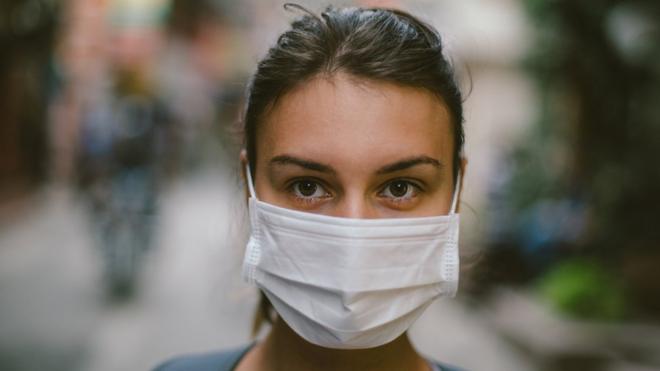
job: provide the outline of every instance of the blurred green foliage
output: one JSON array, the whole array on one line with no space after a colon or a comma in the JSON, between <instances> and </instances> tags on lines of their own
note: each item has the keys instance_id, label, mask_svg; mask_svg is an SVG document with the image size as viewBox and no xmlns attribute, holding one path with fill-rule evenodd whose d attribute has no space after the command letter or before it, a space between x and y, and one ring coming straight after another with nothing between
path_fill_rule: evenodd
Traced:
<instances>
[{"instance_id":1,"label":"blurred green foliage","mask_svg":"<svg viewBox=\"0 0 660 371\"><path fill-rule=\"evenodd\" d=\"M506 264L515 254L518 267L498 276L499 281L526 284L546 274L542 292L562 308L583 316L615 318L621 315L621 296L602 289L608 277L620 277L631 295L626 296L635 315L660 319L660 297L647 291L660 292L660 270L652 267L660 266L660 228L656 227L660 202L660 89L660 3L654 0L602 0L528 0L524 3L536 32L533 49L523 65L535 82L540 96L539 115L524 137L502 161L508 175L493 191L494 216L492 222L494 233L483 266L512 267ZM589 265L562 262L576 257L586 259L599 267L599 274Z\"/></svg>"},{"instance_id":2,"label":"blurred green foliage","mask_svg":"<svg viewBox=\"0 0 660 371\"><path fill-rule=\"evenodd\" d=\"M602 320L615 320L624 318L626 302L623 288L614 277L610 276L610 272L592 261L578 260L567 260L558 264L539 281L538 288L541 295L557 310L581 318L586 318Z\"/></svg>"}]
</instances>

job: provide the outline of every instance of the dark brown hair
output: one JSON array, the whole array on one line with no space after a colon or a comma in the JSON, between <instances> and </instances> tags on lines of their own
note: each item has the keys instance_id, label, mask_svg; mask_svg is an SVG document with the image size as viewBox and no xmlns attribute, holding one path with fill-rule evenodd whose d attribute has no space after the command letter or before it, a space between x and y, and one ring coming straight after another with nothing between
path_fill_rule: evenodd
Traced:
<instances>
[{"instance_id":1,"label":"dark brown hair","mask_svg":"<svg viewBox=\"0 0 660 371\"><path fill-rule=\"evenodd\" d=\"M243 120L244 126L244 143L252 174L255 169L257 131L262 118L277 101L296 86L319 74L346 73L354 77L394 83L405 86L423 88L438 96L447 105L452 117L455 148L454 153L454 176L457 172L460 164L460 154L464 142L462 96L454 77L453 67L444 56L441 38L434 28L402 10L374 8L327 8L319 17L298 5L286 3L285 8L298 8L306 14L292 22L290 29L281 34L276 43L259 63L248 87L246 108Z\"/></svg>"},{"instance_id":2,"label":"dark brown hair","mask_svg":"<svg viewBox=\"0 0 660 371\"><path fill-rule=\"evenodd\" d=\"M377 8L337 8L329 7L319 16L296 4L285 4L285 9L293 8L303 11L303 15L292 22L290 29L281 34L274 45L260 62L248 86L246 106L243 120L244 128L244 143L252 175L256 167L256 138L260 122L276 102L295 87L320 74L330 75L341 72L357 78L395 83L404 86L424 89L436 95L449 109L453 123L454 145L453 173L455 178L459 169L461 153L464 142L462 96L455 79L452 66L443 54L443 46L440 35L432 26L401 10ZM263 319L269 320L271 316L270 306L262 296L261 314L255 322L255 331Z\"/></svg>"}]
</instances>

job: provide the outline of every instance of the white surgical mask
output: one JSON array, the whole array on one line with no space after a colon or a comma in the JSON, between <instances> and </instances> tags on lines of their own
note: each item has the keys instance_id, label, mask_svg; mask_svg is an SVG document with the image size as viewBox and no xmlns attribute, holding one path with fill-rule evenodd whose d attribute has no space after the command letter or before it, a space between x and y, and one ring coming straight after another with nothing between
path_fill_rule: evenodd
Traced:
<instances>
[{"instance_id":1,"label":"white surgical mask","mask_svg":"<svg viewBox=\"0 0 660 371\"><path fill-rule=\"evenodd\" d=\"M352 349L377 347L393 340L405 332L435 298L454 295L457 289L459 268L458 242L459 216L456 212L457 195L460 187L460 174L454 192L450 214L441 216L405 218L363 219L334 217L282 208L257 199L248 166L249 210L251 232L243 264L243 276L246 281L257 285L268 298L281 318L299 335L311 343L328 348Z\"/></svg>"}]
</instances>

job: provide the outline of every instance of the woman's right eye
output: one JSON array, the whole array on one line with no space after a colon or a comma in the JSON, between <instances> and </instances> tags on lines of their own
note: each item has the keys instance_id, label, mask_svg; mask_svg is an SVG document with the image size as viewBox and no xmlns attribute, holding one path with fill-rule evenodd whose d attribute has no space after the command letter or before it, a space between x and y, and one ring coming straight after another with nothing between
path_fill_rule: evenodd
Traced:
<instances>
[{"instance_id":1,"label":"woman's right eye","mask_svg":"<svg viewBox=\"0 0 660 371\"><path fill-rule=\"evenodd\" d=\"M327 198L330 194L325 189L319 182L312 180L300 180L292 183L290 187L291 191L296 198L308 200L314 199Z\"/></svg>"}]
</instances>

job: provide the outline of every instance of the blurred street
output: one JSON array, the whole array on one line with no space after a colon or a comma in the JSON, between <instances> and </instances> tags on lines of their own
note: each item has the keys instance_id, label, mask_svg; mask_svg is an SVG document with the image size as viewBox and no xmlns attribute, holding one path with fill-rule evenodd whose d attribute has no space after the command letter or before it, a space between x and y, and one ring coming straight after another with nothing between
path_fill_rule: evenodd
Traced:
<instances>
[{"instance_id":1,"label":"blurred street","mask_svg":"<svg viewBox=\"0 0 660 371\"><path fill-rule=\"evenodd\" d=\"M0 371L101 371L148 370L172 356L230 348L249 342L258 291L241 281L241 267L248 224L242 185L236 169L247 83L258 62L276 38L299 13L286 11L278 1L166 0L9 0L0 2L0 118ZM660 229L656 228L660 172L650 159L658 158L660 131L660 1L600 2L561 0L516 1L345 0L338 1L299 0L300 4L320 13L327 3L400 8L421 16L439 30L464 94L467 168L461 200L461 281L457 299L434 302L409 332L421 354L472 371L660 371Z\"/></svg>"},{"instance_id":2,"label":"blurred street","mask_svg":"<svg viewBox=\"0 0 660 371\"><path fill-rule=\"evenodd\" d=\"M68 189L51 188L27 204L17 219L3 229L0 235L0 363L2 370L131 370L148 369L163 357L177 353L229 346L246 342L249 334L250 316L254 302L251 289L239 283L241 247L230 242L228 229L236 201L232 180L225 174L207 172L172 186L164 197L158 228L160 242L148 257L135 300L108 304L101 282L99 255L94 249L84 208Z\"/></svg>"},{"instance_id":3,"label":"blurred street","mask_svg":"<svg viewBox=\"0 0 660 371\"><path fill-rule=\"evenodd\" d=\"M3 229L0 235L0 363L3 370L87 370L91 371L148 370L163 359L178 354L224 348L249 342L251 318L256 302L255 291L239 279L242 248L240 243L244 212L237 179L228 171L208 169L174 184L164 193L158 227L157 248L150 253L134 300L113 303L104 297L98 253L94 248L84 207L68 189L52 187L27 203L17 219ZM489 329L487 321L476 317L457 301L442 301L431 306L412 331L413 339L424 354L476 370L526 370L531 369ZM477 351L481 357L472 357Z\"/></svg>"}]
</instances>

